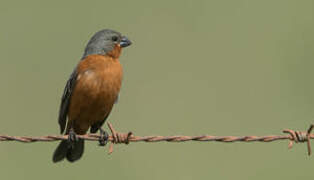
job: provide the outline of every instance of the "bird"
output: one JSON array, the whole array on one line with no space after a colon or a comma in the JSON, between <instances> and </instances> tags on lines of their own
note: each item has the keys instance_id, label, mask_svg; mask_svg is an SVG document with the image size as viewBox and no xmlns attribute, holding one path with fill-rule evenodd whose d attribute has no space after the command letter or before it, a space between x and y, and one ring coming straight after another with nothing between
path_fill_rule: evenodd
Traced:
<instances>
[{"instance_id":1,"label":"bird","mask_svg":"<svg viewBox=\"0 0 314 180\"><path fill-rule=\"evenodd\" d=\"M53 154L53 158L52 159L54 163L59 162L66 159L70 162L74 162L78 160L82 157L84 150L84 139L78 139L76 135L82 135L87 133L90 128L90 133L96 133L99 129L100 133L99 145L105 145L108 139L108 133L102 129L102 126L108 117L113 107L119 96L119 92L121 87L123 73L119 58L123 48L130 46L132 43L128 38L115 30L108 29L104 29L95 33L88 42L82 57L74 69L69 78L64 89L59 110L58 122L60 127L60 133L68 135L68 139L60 142Z\"/></svg>"}]
</instances>

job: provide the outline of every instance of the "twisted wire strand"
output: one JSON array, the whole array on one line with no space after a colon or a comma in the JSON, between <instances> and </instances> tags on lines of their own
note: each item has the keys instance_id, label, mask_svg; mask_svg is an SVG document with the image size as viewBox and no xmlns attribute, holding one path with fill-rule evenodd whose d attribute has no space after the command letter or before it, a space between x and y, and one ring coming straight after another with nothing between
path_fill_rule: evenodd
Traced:
<instances>
[{"instance_id":1,"label":"twisted wire strand","mask_svg":"<svg viewBox=\"0 0 314 180\"><path fill-rule=\"evenodd\" d=\"M299 131L295 131L288 129L283 130L284 133L287 133L287 135L279 135L257 136L214 136L210 135L192 136L185 136L181 135L171 136L134 136L132 132L126 133L120 133L115 130L109 122L108 126L112 134L107 138L111 143L109 147L109 154L113 152L113 145L123 143L127 144L131 142L177 142L198 141L203 142L207 141L226 142L269 142L283 140L289 140L288 148L292 148L293 142L298 143L307 142L308 155L311 155L311 151L310 140L314 138L314 134L310 134L314 127L313 123L306 132ZM18 136L0 135L0 141L14 141L27 143L38 142L49 142L69 139L67 135L59 135L37 136ZM99 141L100 135L98 134L87 134L85 135L77 135L78 138L90 141Z\"/></svg>"}]
</instances>

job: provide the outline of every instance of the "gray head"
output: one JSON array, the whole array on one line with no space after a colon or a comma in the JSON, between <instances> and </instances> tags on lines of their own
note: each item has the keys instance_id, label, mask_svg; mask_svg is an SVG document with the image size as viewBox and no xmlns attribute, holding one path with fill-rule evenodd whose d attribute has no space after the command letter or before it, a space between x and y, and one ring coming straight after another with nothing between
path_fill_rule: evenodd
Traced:
<instances>
[{"instance_id":1,"label":"gray head","mask_svg":"<svg viewBox=\"0 0 314 180\"><path fill-rule=\"evenodd\" d=\"M119 47L123 48L128 46L131 45L131 41L126 37L121 35L121 33L108 29L104 29L94 34L92 38L89 41L85 49L84 55L83 55L82 59L83 59L87 56L95 54L104 55L114 50L114 48L118 46Z\"/></svg>"}]
</instances>

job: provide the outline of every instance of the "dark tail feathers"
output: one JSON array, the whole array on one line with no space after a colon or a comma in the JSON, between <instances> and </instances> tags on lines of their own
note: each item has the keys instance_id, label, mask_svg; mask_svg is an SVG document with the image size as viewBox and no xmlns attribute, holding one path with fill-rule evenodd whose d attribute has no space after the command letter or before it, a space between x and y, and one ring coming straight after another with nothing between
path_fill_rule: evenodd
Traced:
<instances>
[{"instance_id":1,"label":"dark tail feathers","mask_svg":"<svg viewBox=\"0 0 314 180\"><path fill-rule=\"evenodd\" d=\"M69 162L73 162L79 159L80 159L83 154L84 150L84 141L83 139L79 139L76 141L72 143L74 144L72 144L67 140L62 140L61 142L56 149L53 155L53 162L55 163L60 161L64 159L65 157Z\"/></svg>"}]
</instances>

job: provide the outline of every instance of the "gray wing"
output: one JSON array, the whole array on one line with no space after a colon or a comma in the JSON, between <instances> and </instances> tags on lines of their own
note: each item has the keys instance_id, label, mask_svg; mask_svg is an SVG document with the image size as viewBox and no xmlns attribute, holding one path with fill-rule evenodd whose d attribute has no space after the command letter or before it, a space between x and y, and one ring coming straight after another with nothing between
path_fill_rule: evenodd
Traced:
<instances>
[{"instance_id":1,"label":"gray wing","mask_svg":"<svg viewBox=\"0 0 314 180\"><path fill-rule=\"evenodd\" d=\"M77 75L76 68L75 68L65 86L63 94L59 111L59 116L58 120L60 127L60 133L62 134L64 132L66 124L67 117L70 101L71 96L76 82Z\"/></svg>"}]
</instances>

